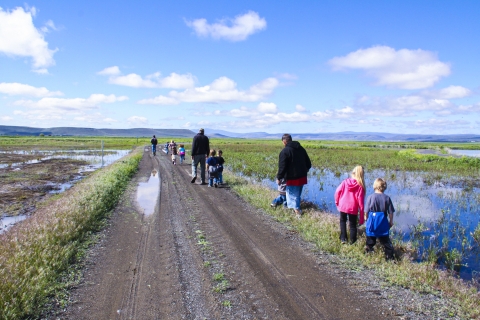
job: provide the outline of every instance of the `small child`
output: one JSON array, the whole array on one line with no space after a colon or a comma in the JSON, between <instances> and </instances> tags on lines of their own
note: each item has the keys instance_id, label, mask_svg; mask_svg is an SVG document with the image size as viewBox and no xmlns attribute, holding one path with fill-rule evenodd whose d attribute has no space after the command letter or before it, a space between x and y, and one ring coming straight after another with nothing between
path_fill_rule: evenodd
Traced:
<instances>
[{"instance_id":1,"label":"small child","mask_svg":"<svg viewBox=\"0 0 480 320\"><path fill-rule=\"evenodd\" d=\"M223 154L222 150L218 150L217 163L218 171L217 175L219 176L217 178L218 184L222 185L223 183L223 165L225 162L225 161L222 155L224 155Z\"/></svg>"},{"instance_id":2,"label":"small child","mask_svg":"<svg viewBox=\"0 0 480 320\"><path fill-rule=\"evenodd\" d=\"M280 179L282 180L278 180L278 186L279 196L272 201L271 206L271 207L275 208L278 206L284 204L282 205L286 208L287 207L286 190L286 180L284 179Z\"/></svg>"},{"instance_id":3,"label":"small child","mask_svg":"<svg viewBox=\"0 0 480 320\"><path fill-rule=\"evenodd\" d=\"M359 218L359 223L361 226L364 222L364 200L365 192L364 171L362 166L356 166L351 173L351 177L344 180L337 188L335 194L335 203L340 214L340 239L342 243L347 243L346 221L349 220L350 238L350 243L352 244L356 242L357 238L357 218Z\"/></svg>"},{"instance_id":4,"label":"small child","mask_svg":"<svg viewBox=\"0 0 480 320\"><path fill-rule=\"evenodd\" d=\"M383 246L385 254L386 260L394 260L394 249L391 241L389 237L389 231L393 224L393 214L395 211L390 197L384 194L384 192L387 188L387 182L380 178L377 178L374 183L373 186L375 193L369 196L367 200L366 210L367 214L366 233L366 244L365 251L373 253L377 238Z\"/></svg>"},{"instance_id":5,"label":"small child","mask_svg":"<svg viewBox=\"0 0 480 320\"><path fill-rule=\"evenodd\" d=\"M217 181L218 173L217 164L216 151L212 148L209 153L209 156L206 161L209 181L208 186L209 187L215 186L216 189L217 185Z\"/></svg>"},{"instance_id":6,"label":"small child","mask_svg":"<svg viewBox=\"0 0 480 320\"><path fill-rule=\"evenodd\" d=\"M185 151L184 144L180 144L179 146L178 153L179 151L180 160L180 164L182 164L185 160Z\"/></svg>"},{"instance_id":7,"label":"small child","mask_svg":"<svg viewBox=\"0 0 480 320\"><path fill-rule=\"evenodd\" d=\"M173 165L176 165L176 160L177 150L176 146L172 146L171 150L172 152L171 158L172 160Z\"/></svg>"}]
</instances>

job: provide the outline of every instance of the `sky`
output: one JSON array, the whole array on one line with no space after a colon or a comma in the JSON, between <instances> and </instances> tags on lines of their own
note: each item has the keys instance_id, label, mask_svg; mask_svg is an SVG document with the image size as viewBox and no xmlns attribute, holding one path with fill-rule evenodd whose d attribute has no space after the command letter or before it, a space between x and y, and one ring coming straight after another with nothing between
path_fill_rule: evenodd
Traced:
<instances>
[{"instance_id":1,"label":"sky","mask_svg":"<svg viewBox=\"0 0 480 320\"><path fill-rule=\"evenodd\" d=\"M348 1L344 0L252 1L181 1L89 1L26 1L2 0L0 4L0 125L41 127L146 128L182 128L196 130L201 127L235 132L302 133L340 132L346 131L433 134L480 134L480 18L480 1L414 0Z\"/></svg>"}]
</instances>

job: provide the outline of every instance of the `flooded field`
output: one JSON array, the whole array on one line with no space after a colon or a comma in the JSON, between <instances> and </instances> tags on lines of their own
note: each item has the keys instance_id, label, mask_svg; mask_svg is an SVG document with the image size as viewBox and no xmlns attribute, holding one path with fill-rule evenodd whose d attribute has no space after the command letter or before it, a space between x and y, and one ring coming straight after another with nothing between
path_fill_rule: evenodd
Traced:
<instances>
[{"instance_id":1,"label":"flooded field","mask_svg":"<svg viewBox=\"0 0 480 320\"><path fill-rule=\"evenodd\" d=\"M418 260L437 260L441 265L458 271L460 276L465 279L479 278L480 267L479 254L479 245L472 236L480 221L480 188L478 179L467 177L447 177L437 174L418 172L393 171L374 170L365 173L365 177L367 188L366 198L373 193L373 182L378 177L383 177L388 182L388 188L385 193L391 196L395 209L393 236L403 240L411 241L418 256ZM328 212L337 212L334 200L334 193L338 185L348 177L348 173L314 169L310 172L308 183L303 192L303 198L314 203L322 209ZM276 189L276 184L270 180L263 180L264 184Z\"/></svg>"},{"instance_id":2,"label":"flooded field","mask_svg":"<svg viewBox=\"0 0 480 320\"><path fill-rule=\"evenodd\" d=\"M79 150L72 149L64 150L40 149L36 148L26 150L12 149L0 150L0 178L2 182L0 186L0 232L4 232L6 228L30 215L42 201L55 194L60 193L68 189L76 182L97 169L110 164L129 153L130 150Z\"/></svg>"}]
</instances>

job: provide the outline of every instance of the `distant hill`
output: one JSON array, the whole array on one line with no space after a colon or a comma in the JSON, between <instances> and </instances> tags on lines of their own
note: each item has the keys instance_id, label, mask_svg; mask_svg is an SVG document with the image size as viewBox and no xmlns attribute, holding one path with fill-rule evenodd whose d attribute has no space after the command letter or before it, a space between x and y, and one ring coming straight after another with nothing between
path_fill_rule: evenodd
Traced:
<instances>
[{"instance_id":1,"label":"distant hill","mask_svg":"<svg viewBox=\"0 0 480 320\"><path fill-rule=\"evenodd\" d=\"M197 132L186 129L164 129L142 128L120 129L102 129L88 128L66 127L41 128L14 126L4 126L0 125L0 135L41 135L39 134L58 136L99 136L122 137L148 137L154 135L161 137L179 137L192 138ZM356 141L381 141L426 142L480 142L480 134L463 134L441 135L409 134L381 133L375 132L348 132L326 133L291 133L295 140L333 140ZM283 133L273 133L259 132L239 133L205 128L205 134L210 137L217 138L270 139L280 139Z\"/></svg>"},{"instance_id":2,"label":"distant hill","mask_svg":"<svg viewBox=\"0 0 480 320\"><path fill-rule=\"evenodd\" d=\"M89 128L67 127L41 128L13 126L0 126L0 135L20 135L24 136L29 135L40 135L40 134L56 136L98 136L121 137L148 137L154 135L161 137L193 137L196 133L187 129L164 129L142 128L120 129L101 129Z\"/></svg>"}]
</instances>

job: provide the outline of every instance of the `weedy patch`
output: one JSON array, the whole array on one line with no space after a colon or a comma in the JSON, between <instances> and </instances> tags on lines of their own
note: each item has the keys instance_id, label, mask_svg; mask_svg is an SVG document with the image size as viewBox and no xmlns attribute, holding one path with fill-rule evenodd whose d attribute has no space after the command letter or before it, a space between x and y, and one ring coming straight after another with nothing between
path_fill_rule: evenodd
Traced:
<instances>
[{"instance_id":1,"label":"weedy patch","mask_svg":"<svg viewBox=\"0 0 480 320\"><path fill-rule=\"evenodd\" d=\"M400 257L395 263L385 261L382 251L378 246L373 254L364 254L365 235L360 235L358 241L353 245L342 245L339 238L338 218L332 214L320 211L308 205L308 209L302 205L304 213L301 219L296 219L289 210L281 209L271 209L270 204L271 200L276 196L276 192L266 187L255 184L249 184L244 178L234 175L229 170L224 170L224 176L229 182L230 187L252 205L263 210L274 217L278 221L286 224L299 233L302 238L314 244L320 250L338 255L344 260L356 268L372 268L378 271L378 275L386 280L389 284L405 287L420 292L434 293L449 298L459 306L454 315L461 318L480 318L480 294L474 286L455 277L450 272L439 270L434 263L428 261L419 263L414 262L408 253L408 249L411 245L396 238L394 244L396 252Z\"/></svg>"},{"instance_id":2,"label":"weedy patch","mask_svg":"<svg viewBox=\"0 0 480 320\"><path fill-rule=\"evenodd\" d=\"M88 241L93 233L101 228L105 222L105 218L117 203L131 178L136 171L142 154L139 150L110 166L96 172L86 179L78 183L75 187L58 199L49 203L48 209L39 214L34 215L4 234L0 235L0 280L0 319L7 319L31 318L38 314L48 298L58 291L61 276L76 259L84 243Z\"/></svg>"}]
</instances>

